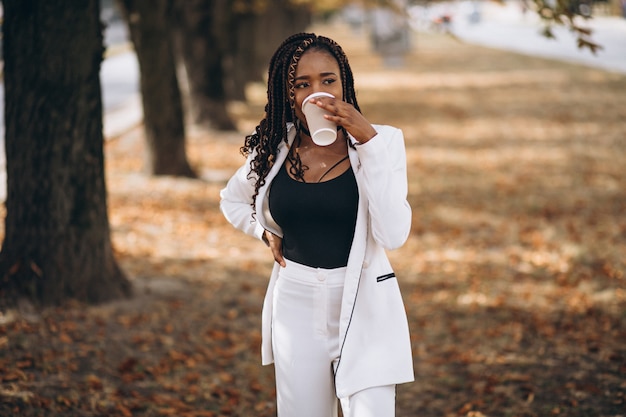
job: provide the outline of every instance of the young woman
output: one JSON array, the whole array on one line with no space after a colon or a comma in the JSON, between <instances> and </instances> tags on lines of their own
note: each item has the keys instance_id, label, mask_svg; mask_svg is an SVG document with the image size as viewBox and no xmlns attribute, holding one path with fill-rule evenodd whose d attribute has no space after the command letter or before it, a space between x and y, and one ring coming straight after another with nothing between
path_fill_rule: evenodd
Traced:
<instances>
[{"instance_id":1,"label":"young woman","mask_svg":"<svg viewBox=\"0 0 626 417\"><path fill-rule=\"evenodd\" d=\"M267 103L264 117L251 135L247 136L242 151L248 158L221 192L221 209L228 221L237 228L264 241L276 260L263 306L263 324L262 363L275 365L278 417L337 417L339 397L344 417L389 417L395 415L395 385L414 380L408 325L399 286L384 250L400 247L408 237L411 226L411 209L407 201L406 158L402 131L389 126L373 125L361 114L355 95L353 76L346 56L340 46L331 39L306 32L288 37L270 60ZM329 146L318 146L313 142L301 107L303 99L315 92L330 93L334 98L314 99L313 104L331 113L325 117L338 125L337 139Z\"/></svg>"}]
</instances>

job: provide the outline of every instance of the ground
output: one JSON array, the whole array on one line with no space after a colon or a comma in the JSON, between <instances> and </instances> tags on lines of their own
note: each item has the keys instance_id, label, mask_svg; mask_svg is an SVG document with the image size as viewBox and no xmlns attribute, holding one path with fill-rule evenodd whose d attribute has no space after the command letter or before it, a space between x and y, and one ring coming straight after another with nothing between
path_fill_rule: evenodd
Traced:
<instances>
[{"instance_id":1,"label":"ground","mask_svg":"<svg viewBox=\"0 0 626 417\"><path fill-rule=\"evenodd\" d=\"M397 417L510 416L626 416L626 105L626 76L575 65L472 46L440 34L418 34L403 68L386 69L361 37L338 25L315 28L337 39L350 55L362 110L372 122L400 126L405 133L409 174L409 199L413 209L413 230L405 247L389 253L403 292L411 329L417 381L398 387ZM142 172L143 132L140 127L105 143L110 220L116 256L136 288L134 298L92 307L74 303L41 311L24 308L0 314L0 416L171 416L194 417L275 415L273 368L260 366L260 312L272 258L265 245L232 229L218 212L219 192L229 175L244 161L238 152L244 134L251 131L262 113L263 86L250 86L248 103L231 105L239 127L238 134L189 130L188 153L202 180L146 177Z\"/></svg>"}]
</instances>

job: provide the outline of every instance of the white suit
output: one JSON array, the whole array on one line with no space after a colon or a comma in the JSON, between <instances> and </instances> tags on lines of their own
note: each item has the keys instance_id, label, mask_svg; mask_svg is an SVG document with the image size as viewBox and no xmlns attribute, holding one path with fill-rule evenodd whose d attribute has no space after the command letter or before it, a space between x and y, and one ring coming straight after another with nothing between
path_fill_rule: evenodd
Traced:
<instances>
[{"instance_id":1,"label":"white suit","mask_svg":"<svg viewBox=\"0 0 626 417\"><path fill-rule=\"evenodd\" d=\"M365 144L359 144L351 137L354 148L349 147L350 162L356 178L359 194L356 227L348 261L342 299L339 328L342 348L335 376L336 395L342 399L366 388L410 382L414 380L413 366L407 318L398 284L384 249L398 248L407 240L411 226L411 209L407 201L407 178L404 140L401 130L390 126L374 125L377 135ZM221 209L228 221L241 230L260 239L265 229L281 237L282 232L268 211L268 191L273 180L288 154L288 147L284 143L280 148L276 161L255 201L256 213L255 217L250 204L254 189L254 179L248 179L250 158L233 176L221 193ZM280 266L275 263L264 302L262 321L262 364L273 363L272 338L272 311L274 287ZM297 131L291 123L288 127L288 142L292 144Z\"/></svg>"}]
</instances>

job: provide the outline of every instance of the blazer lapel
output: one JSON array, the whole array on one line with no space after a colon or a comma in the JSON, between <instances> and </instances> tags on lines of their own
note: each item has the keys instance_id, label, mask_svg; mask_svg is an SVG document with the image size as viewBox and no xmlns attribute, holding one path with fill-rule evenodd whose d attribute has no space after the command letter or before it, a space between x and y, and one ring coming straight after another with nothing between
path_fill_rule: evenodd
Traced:
<instances>
[{"instance_id":1,"label":"blazer lapel","mask_svg":"<svg viewBox=\"0 0 626 417\"><path fill-rule=\"evenodd\" d=\"M360 173L360 162L357 151L350 146L348 150L353 171L354 171L359 193L359 198L357 216L355 231L347 266L346 277L343 294L340 321L340 340L344 340L347 333L356 299L364 262L368 238L368 205L362 179Z\"/></svg>"}]
</instances>

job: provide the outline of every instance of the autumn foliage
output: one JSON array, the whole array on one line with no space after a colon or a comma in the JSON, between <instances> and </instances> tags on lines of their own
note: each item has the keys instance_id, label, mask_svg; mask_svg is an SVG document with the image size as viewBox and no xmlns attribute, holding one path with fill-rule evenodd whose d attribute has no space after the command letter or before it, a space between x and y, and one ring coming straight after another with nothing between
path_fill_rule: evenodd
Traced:
<instances>
[{"instance_id":1,"label":"autumn foliage","mask_svg":"<svg viewBox=\"0 0 626 417\"><path fill-rule=\"evenodd\" d=\"M390 253L403 291L411 327L417 382L398 387L397 417L486 416L618 416L626 409L626 172L626 76L589 68L467 45L441 35L418 35L404 68L387 70L371 52L364 36L356 36L340 26L314 28L337 39L345 47L353 65L361 108L372 122L396 125L405 131L409 169L409 199L414 211L412 235L404 248ZM94 307L72 304L39 312L24 308L0 314L0 416L163 416L196 417L275 415L272 367L260 367L260 310L272 258L264 245L231 229L218 211L218 193L225 180L243 160L238 152L244 134L253 128L263 109L263 86L249 87L249 103L230 107L241 133L191 131L188 146L191 163L204 180L148 177L141 173L143 133L139 128L106 142L107 179L112 236L117 258L135 285L135 298Z\"/></svg>"}]
</instances>

